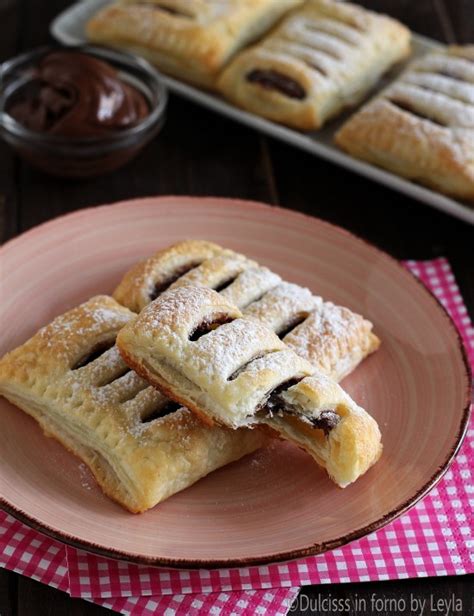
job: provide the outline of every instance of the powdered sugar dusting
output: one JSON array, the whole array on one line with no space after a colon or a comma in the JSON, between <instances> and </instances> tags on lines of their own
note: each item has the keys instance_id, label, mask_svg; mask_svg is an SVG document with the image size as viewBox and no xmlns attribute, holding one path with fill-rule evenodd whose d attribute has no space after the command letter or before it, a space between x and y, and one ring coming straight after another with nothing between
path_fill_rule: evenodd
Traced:
<instances>
[{"instance_id":1,"label":"powdered sugar dusting","mask_svg":"<svg viewBox=\"0 0 474 616\"><path fill-rule=\"evenodd\" d=\"M44 339L47 347L53 348L57 355L69 350L71 346L76 346L85 340L92 339L98 334L123 327L130 319L130 315L126 309L118 305L107 307L108 302L115 303L110 297L97 297L57 317L53 321L38 332L38 336Z\"/></svg>"},{"instance_id":2,"label":"powdered sugar dusting","mask_svg":"<svg viewBox=\"0 0 474 616\"><path fill-rule=\"evenodd\" d=\"M85 463L80 463L78 467L80 475L81 486L85 489L89 491L93 489L95 482L92 476L90 471Z\"/></svg>"},{"instance_id":3,"label":"powdered sugar dusting","mask_svg":"<svg viewBox=\"0 0 474 616\"><path fill-rule=\"evenodd\" d=\"M425 89L402 81L393 85L386 93L387 98L403 102L409 105L417 112L429 118L433 118L441 122L447 126L468 127L474 127L474 106L468 104L453 98L444 93ZM472 89L474 93L474 85Z\"/></svg>"},{"instance_id":4,"label":"powdered sugar dusting","mask_svg":"<svg viewBox=\"0 0 474 616\"><path fill-rule=\"evenodd\" d=\"M195 359L198 370L211 378L216 378L224 381L251 356L258 352L263 354L284 348L283 344L275 334L256 321L242 318L235 320L231 323L220 327L209 335L202 337L197 344L199 356L196 352Z\"/></svg>"},{"instance_id":5,"label":"powdered sugar dusting","mask_svg":"<svg viewBox=\"0 0 474 616\"><path fill-rule=\"evenodd\" d=\"M281 278L276 274L264 267L256 266L243 271L231 285L221 291L221 295L229 301L237 306L241 309L257 299L264 293L273 288L281 282Z\"/></svg>"},{"instance_id":6,"label":"powdered sugar dusting","mask_svg":"<svg viewBox=\"0 0 474 616\"><path fill-rule=\"evenodd\" d=\"M265 312L268 311L268 316L278 308L278 313L283 319L292 317L302 312L310 312L319 306L322 302L321 298L312 295L309 289L300 286L292 283L282 282L263 297L261 301L251 305L244 311L244 314L261 318L265 322Z\"/></svg>"},{"instance_id":7,"label":"powdered sugar dusting","mask_svg":"<svg viewBox=\"0 0 474 616\"><path fill-rule=\"evenodd\" d=\"M140 331L151 334L163 327L168 327L172 324L176 327L178 323L182 324L194 322L197 317L218 312L227 312L231 315L239 316L240 314L235 307L214 291L203 287L186 286L167 291L143 310L138 320ZM220 302L215 300L220 297Z\"/></svg>"}]
</instances>

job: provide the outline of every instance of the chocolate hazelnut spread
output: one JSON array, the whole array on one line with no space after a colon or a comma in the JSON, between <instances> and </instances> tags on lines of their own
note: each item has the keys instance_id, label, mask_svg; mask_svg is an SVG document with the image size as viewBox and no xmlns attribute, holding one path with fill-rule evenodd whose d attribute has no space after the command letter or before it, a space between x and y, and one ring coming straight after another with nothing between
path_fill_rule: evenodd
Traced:
<instances>
[{"instance_id":1,"label":"chocolate hazelnut spread","mask_svg":"<svg viewBox=\"0 0 474 616\"><path fill-rule=\"evenodd\" d=\"M277 71L271 69L267 70L255 69L247 74L247 80L251 83L255 83L266 89L275 90L288 97L303 100L306 96L306 91L300 84L293 79Z\"/></svg>"},{"instance_id":2,"label":"chocolate hazelnut spread","mask_svg":"<svg viewBox=\"0 0 474 616\"><path fill-rule=\"evenodd\" d=\"M303 418L310 423L312 427L323 430L326 436L330 433L332 429L336 427L340 420L340 416L335 411L329 410L322 410L316 418L303 415L296 410L281 397L281 393L285 391L302 380L301 378L294 378L282 384L273 390L264 404L261 410L268 416L272 416L281 413Z\"/></svg>"},{"instance_id":3,"label":"chocolate hazelnut spread","mask_svg":"<svg viewBox=\"0 0 474 616\"><path fill-rule=\"evenodd\" d=\"M38 64L31 72L31 84L24 89L19 99L12 103L7 112L26 128L34 131L69 137L98 137L132 127L138 123L150 113L149 105L141 92L121 79L117 71L111 65L88 54L75 51L55 51L43 57Z\"/></svg>"},{"instance_id":4,"label":"chocolate hazelnut spread","mask_svg":"<svg viewBox=\"0 0 474 616\"><path fill-rule=\"evenodd\" d=\"M189 335L189 340L194 341L209 333L221 325L223 325L231 322L235 319L226 314L217 313L202 321Z\"/></svg>"}]
</instances>

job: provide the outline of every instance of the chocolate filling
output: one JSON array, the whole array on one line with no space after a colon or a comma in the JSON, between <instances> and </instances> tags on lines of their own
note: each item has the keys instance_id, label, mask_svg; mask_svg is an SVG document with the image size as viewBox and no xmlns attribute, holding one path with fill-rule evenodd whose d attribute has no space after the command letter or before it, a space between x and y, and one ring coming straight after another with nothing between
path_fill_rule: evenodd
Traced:
<instances>
[{"instance_id":1,"label":"chocolate filling","mask_svg":"<svg viewBox=\"0 0 474 616\"><path fill-rule=\"evenodd\" d=\"M221 325L232 322L235 319L226 314L215 314L204 320L189 334L189 341L196 341L203 336L218 328Z\"/></svg>"},{"instance_id":2,"label":"chocolate filling","mask_svg":"<svg viewBox=\"0 0 474 616\"><path fill-rule=\"evenodd\" d=\"M153 410L147 415L141 419L142 423L148 423L156 419L164 417L177 411L182 405L173 401L169 401L164 404Z\"/></svg>"},{"instance_id":3,"label":"chocolate filling","mask_svg":"<svg viewBox=\"0 0 474 616\"><path fill-rule=\"evenodd\" d=\"M258 412L264 411L266 416L270 416L284 409L283 406L286 406L280 396L280 394L301 381L304 377L295 377L282 383L270 392L258 410Z\"/></svg>"},{"instance_id":4,"label":"chocolate filling","mask_svg":"<svg viewBox=\"0 0 474 616\"><path fill-rule=\"evenodd\" d=\"M81 368L96 360L107 351L114 346L115 342L115 337L114 339L105 341L98 343L88 351L89 352L85 355L74 364L71 369L74 370Z\"/></svg>"},{"instance_id":5,"label":"chocolate filling","mask_svg":"<svg viewBox=\"0 0 474 616\"><path fill-rule=\"evenodd\" d=\"M335 411L329 410L322 410L317 418L312 418L296 411L294 407L285 402L280 394L285 391L302 380L302 378L294 378L283 383L273 390L266 401L261 407L260 412L264 412L265 416L269 417L281 413L303 418L311 423L313 428L322 429L327 437L330 432L340 421L340 417Z\"/></svg>"},{"instance_id":6,"label":"chocolate filling","mask_svg":"<svg viewBox=\"0 0 474 616\"><path fill-rule=\"evenodd\" d=\"M197 267L201 264L201 261L195 261L182 266L178 268L168 277L165 280L157 282L154 286L152 290L149 294L150 301L152 301L158 297L162 293L166 290L177 280L184 275Z\"/></svg>"},{"instance_id":7,"label":"chocolate filling","mask_svg":"<svg viewBox=\"0 0 474 616\"><path fill-rule=\"evenodd\" d=\"M440 121L426 115L419 111L411 104L404 101L400 101L399 99L388 99L392 104L400 109L409 113L421 119L429 121L442 127L444 127L447 125Z\"/></svg>"},{"instance_id":8,"label":"chocolate filling","mask_svg":"<svg viewBox=\"0 0 474 616\"><path fill-rule=\"evenodd\" d=\"M309 418L311 423L314 428L322 429L327 436L332 429L339 423L340 419L339 415L335 412L331 410L323 410L317 418Z\"/></svg>"},{"instance_id":9,"label":"chocolate filling","mask_svg":"<svg viewBox=\"0 0 474 616\"><path fill-rule=\"evenodd\" d=\"M257 84L266 89L275 90L288 97L301 100L306 97L306 91L297 81L277 71L271 70L255 69L247 74L246 79L251 83Z\"/></svg>"}]
</instances>

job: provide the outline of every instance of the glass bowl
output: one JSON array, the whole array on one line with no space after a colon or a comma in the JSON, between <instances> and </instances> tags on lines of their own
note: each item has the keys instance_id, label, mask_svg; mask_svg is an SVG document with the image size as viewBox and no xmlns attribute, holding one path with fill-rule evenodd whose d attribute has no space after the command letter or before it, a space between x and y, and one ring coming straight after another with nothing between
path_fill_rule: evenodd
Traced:
<instances>
[{"instance_id":1,"label":"glass bowl","mask_svg":"<svg viewBox=\"0 0 474 616\"><path fill-rule=\"evenodd\" d=\"M96 176L117 169L136 156L147 143L159 132L164 122L168 96L166 87L157 71L146 61L132 55L89 45L71 47L59 46L41 47L5 62L0 67L0 134L6 142L10 144L20 156L45 172L56 176L81 178ZM34 131L17 122L8 112L9 105L31 81L31 71L43 56L57 50L76 51L91 55L112 65L118 72L120 79L137 89L146 97L150 110L149 115L132 127L118 130L98 137L67 137Z\"/></svg>"}]
</instances>

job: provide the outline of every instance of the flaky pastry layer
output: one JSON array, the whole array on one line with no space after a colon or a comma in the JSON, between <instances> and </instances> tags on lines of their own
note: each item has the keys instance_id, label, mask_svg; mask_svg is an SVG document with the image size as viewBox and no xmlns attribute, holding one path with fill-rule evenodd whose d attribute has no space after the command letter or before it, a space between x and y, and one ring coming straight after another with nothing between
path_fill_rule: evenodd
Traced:
<instances>
[{"instance_id":1,"label":"flaky pastry layer","mask_svg":"<svg viewBox=\"0 0 474 616\"><path fill-rule=\"evenodd\" d=\"M336 143L351 155L452 196L474 203L474 46L450 48L430 53L411 64L407 71L380 95L366 105L346 123L336 135Z\"/></svg>"},{"instance_id":2,"label":"flaky pastry layer","mask_svg":"<svg viewBox=\"0 0 474 616\"><path fill-rule=\"evenodd\" d=\"M179 78L207 87L213 87L217 73L237 51L269 29L286 11L300 4L303 0L228 0L224 3L220 0L122 0L102 9L87 24L86 32L90 41L131 51L146 58L163 71Z\"/></svg>"},{"instance_id":3,"label":"flaky pastry layer","mask_svg":"<svg viewBox=\"0 0 474 616\"><path fill-rule=\"evenodd\" d=\"M245 317L237 307L213 290L203 287L183 286L166 292L146 307L137 318L122 329L117 336L117 346L128 365L164 393L210 422L235 428L259 425L265 425L304 448L330 475L339 486L346 486L367 470L381 454L381 437L375 420L352 400L337 384L318 372L307 362L286 346L272 330L251 317Z\"/></svg>"},{"instance_id":4,"label":"flaky pastry layer","mask_svg":"<svg viewBox=\"0 0 474 616\"><path fill-rule=\"evenodd\" d=\"M45 433L55 438L87 464L105 493L132 512L140 512L150 508L171 495L185 488L212 471L257 449L265 440L262 434L248 430L233 431L219 427L210 428L202 423L188 410L173 404L135 373L129 370L117 351L115 340L118 331L136 316L108 296L97 296L53 320L23 345L6 354L0 361L0 393L38 421Z\"/></svg>"},{"instance_id":5,"label":"flaky pastry layer","mask_svg":"<svg viewBox=\"0 0 474 616\"><path fill-rule=\"evenodd\" d=\"M223 72L218 81L218 88L228 99L247 110L275 121L303 130L317 130L330 118L361 101L379 79L392 65L406 57L410 50L410 33L402 24L386 16L371 12L353 4L331 0L310 0L301 7L289 14L277 28L252 48L242 51Z\"/></svg>"},{"instance_id":6,"label":"flaky pastry layer","mask_svg":"<svg viewBox=\"0 0 474 616\"><path fill-rule=\"evenodd\" d=\"M169 247L133 266L125 276L114 292L115 300L138 313L150 302L166 290L188 285L203 286L219 290L222 296L238 307L244 314L260 321L282 337L285 344L330 378L338 381L355 369L360 362L379 347L380 341L372 330L372 323L360 315L312 294L308 289L282 281L278 275L244 256L210 242L198 240L188 240Z\"/></svg>"}]
</instances>

